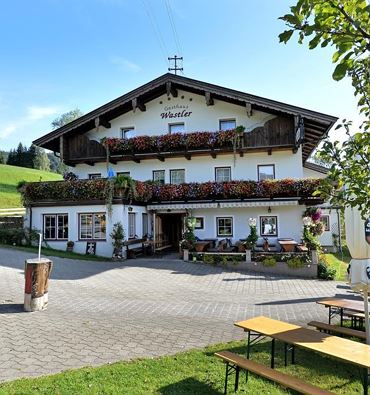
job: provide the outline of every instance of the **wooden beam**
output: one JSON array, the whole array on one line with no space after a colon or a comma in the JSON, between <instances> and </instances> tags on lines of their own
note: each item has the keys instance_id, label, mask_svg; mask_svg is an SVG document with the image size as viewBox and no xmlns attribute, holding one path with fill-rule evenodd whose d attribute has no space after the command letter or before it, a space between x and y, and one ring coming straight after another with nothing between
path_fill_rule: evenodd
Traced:
<instances>
[{"instance_id":1,"label":"wooden beam","mask_svg":"<svg viewBox=\"0 0 370 395\"><path fill-rule=\"evenodd\" d=\"M272 148L268 149L268 155L272 155L272 149L270 149Z\"/></svg>"},{"instance_id":2,"label":"wooden beam","mask_svg":"<svg viewBox=\"0 0 370 395\"><path fill-rule=\"evenodd\" d=\"M167 96L173 95L171 96L175 97L178 97L178 92L176 88L175 88L171 82L167 82L166 84L166 88Z\"/></svg>"},{"instance_id":3,"label":"wooden beam","mask_svg":"<svg viewBox=\"0 0 370 395\"><path fill-rule=\"evenodd\" d=\"M211 152L211 156L214 160L215 159L217 158L217 154L215 152Z\"/></svg>"},{"instance_id":4,"label":"wooden beam","mask_svg":"<svg viewBox=\"0 0 370 395\"><path fill-rule=\"evenodd\" d=\"M212 96L210 92L205 92L205 98L207 107L208 106L214 105L214 101Z\"/></svg>"},{"instance_id":5,"label":"wooden beam","mask_svg":"<svg viewBox=\"0 0 370 395\"><path fill-rule=\"evenodd\" d=\"M111 123L107 121L104 117L103 117L100 116L95 118L95 127L96 127L102 126L108 129L109 128L111 128Z\"/></svg>"},{"instance_id":6,"label":"wooden beam","mask_svg":"<svg viewBox=\"0 0 370 395\"><path fill-rule=\"evenodd\" d=\"M157 159L161 161L162 162L166 161L165 160L165 157L161 155L157 155Z\"/></svg>"},{"instance_id":7,"label":"wooden beam","mask_svg":"<svg viewBox=\"0 0 370 395\"><path fill-rule=\"evenodd\" d=\"M64 135L61 135L59 140L60 146L60 148L59 153L60 151L60 156L59 156L62 163L64 160Z\"/></svg>"},{"instance_id":8,"label":"wooden beam","mask_svg":"<svg viewBox=\"0 0 370 395\"><path fill-rule=\"evenodd\" d=\"M132 160L136 163L140 163L140 159L138 159L137 156L136 158L134 154L132 157Z\"/></svg>"},{"instance_id":9,"label":"wooden beam","mask_svg":"<svg viewBox=\"0 0 370 395\"><path fill-rule=\"evenodd\" d=\"M243 151L239 151L239 153L240 157L244 157L244 152Z\"/></svg>"},{"instance_id":10,"label":"wooden beam","mask_svg":"<svg viewBox=\"0 0 370 395\"><path fill-rule=\"evenodd\" d=\"M253 113L252 104L248 102L245 103L245 104L247 116L249 117L253 115Z\"/></svg>"},{"instance_id":11,"label":"wooden beam","mask_svg":"<svg viewBox=\"0 0 370 395\"><path fill-rule=\"evenodd\" d=\"M85 161L84 163L90 166L94 166L96 164L94 162L90 161Z\"/></svg>"},{"instance_id":12,"label":"wooden beam","mask_svg":"<svg viewBox=\"0 0 370 395\"><path fill-rule=\"evenodd\" d=\"M184 154L184 155L187 160L191 160L191 154L187 153Z\"/></svg>"},{"instance_id":13,"label":"wooden beam","mask_svg":"<svg viewBox=\"0 0 370 395\"><path fill-rule=\"evenodd\" d=\"M138 107L140 110L140 111L144 112L146 111L146 107L144 103L141 102L138 98L134 98L133 100L132 98L132 104L133 112L135 112Z\"/></svg>"},{"instance_id":14,"label":"wooden beam","mask_svg":"<svg viewBox=\"0 0 370 395\"><path fill-rule=\"evenodd\" d=\"M110 157L109 158L109 162L112 164L116 165L118 162L119 161Z\"/></svg>"}]
</instances>

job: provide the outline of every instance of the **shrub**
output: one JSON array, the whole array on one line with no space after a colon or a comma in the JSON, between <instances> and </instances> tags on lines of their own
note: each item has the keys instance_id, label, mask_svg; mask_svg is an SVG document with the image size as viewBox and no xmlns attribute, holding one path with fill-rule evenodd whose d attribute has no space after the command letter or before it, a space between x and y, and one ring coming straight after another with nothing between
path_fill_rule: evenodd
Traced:
<instances>
[{"instance_id":1,"label":"shrub","mask_svg":"<svg viewBox=\"0 0 370 395\"><path fill-rule=\"evenodd\" d=\"M318 267L318 278L325 280L334 280L336 275L336 269L329 266L322 262L319 262Z\"/></svg>"},{"instance_id":2,"label":"shrub","mask_svg":"<svg viewBox=\"0 0 370 395\"><path fill-rule=\"evenodd\" d=\"M203 261L204 263L211 264L215 264L214 255L212 255L206 254L205 256L204 254Z\"/></svg>"},{"instance_id":3,"label":"shrub","mask_svg":"<svg viewBox=\"0 0 370 395\"><path fill-rule=\"evenodd\" d=\"M272 267L276 266L276 259L273 257L265 257L261 262L264 266L268 267Z\"/></svg>"},{"instance_id":4,"label":"shrub","mask_svg":"<svg viewBox=\"0 0 370 395\"><path fill-rule=\"evenodd\" d=\"M305 264L304 260L300 257L296 256L291 258L286 261L288 267L292 269L301 268L303 268Z\"/></svg>"}]
</instances>

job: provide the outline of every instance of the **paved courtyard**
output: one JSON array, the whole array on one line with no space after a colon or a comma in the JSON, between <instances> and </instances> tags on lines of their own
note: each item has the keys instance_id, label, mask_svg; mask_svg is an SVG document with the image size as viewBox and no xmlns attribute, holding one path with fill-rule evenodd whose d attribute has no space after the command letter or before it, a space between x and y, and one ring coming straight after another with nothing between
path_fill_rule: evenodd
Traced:
<instances>
[{"instance_id":1,"label":"paved courtyard","mask_svg":"<svg viewBox=\"0 0 370 395\"><path fill-rule=\"evenodd\" d=\"M258 315L264 315L283 320L304 324L313 319L326 320L327 311L314 303L320 297L346 294L347 290L344 284L337 283L249 274L174 260L130 260L122 263L78 261L53 257L54 265L49 291L49 308L45 312L23 313L23 297L24 281L23 272L24 260L36 255L8 249L0 249L0 381L14 379L18 377L43 375L89 365L97 365L140 357L152 357L230 340L244 338L241 330L232 326L234 321Z\"/></svg>"}]
</instances>

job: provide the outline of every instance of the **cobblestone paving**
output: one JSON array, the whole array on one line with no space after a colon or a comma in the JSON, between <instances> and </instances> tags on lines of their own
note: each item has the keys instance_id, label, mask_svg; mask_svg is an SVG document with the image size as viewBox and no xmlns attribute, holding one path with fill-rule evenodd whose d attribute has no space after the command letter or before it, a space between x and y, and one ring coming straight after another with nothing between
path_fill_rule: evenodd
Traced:
<instances>
[{"instance_id":1,"label":"cobblestone paving","mask_svg":"<svg viewBox=\"0 0 370 395\"><path fill-rule=\"evenodd\" d=\"M264 315L283 320L303 324L313 319L326 320L327 311L314 303L318 298L343 294L347 292L343 284L328 282L249 274L174 260L130 260L122 263L78 261L53 257L54 265L49 290L49 307L45 312L23 313L23 297L24 283L23 272L24 260L35 255L8 249L0 249L0 381L10 380L18 377L44 375L68 369L142 357L152 357L244 337L242 331L232 325L234 321L258 315Z\"/></svg>"}]
</instances>

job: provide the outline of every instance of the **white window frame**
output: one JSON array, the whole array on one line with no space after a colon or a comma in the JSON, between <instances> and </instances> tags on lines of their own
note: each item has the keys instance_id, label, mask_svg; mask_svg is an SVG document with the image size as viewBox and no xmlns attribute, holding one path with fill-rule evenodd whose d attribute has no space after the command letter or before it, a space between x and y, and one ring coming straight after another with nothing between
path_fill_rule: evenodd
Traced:
<instances>
[{"instance_id":1,"label":"white window frame","mask_svg":"<svg viewBox=\"0 0 370 395\"><path fill-rule=\"evenodd\" d=\"M260 164L258 165L257 166L257 173L258 181L261 181L267 179L272 179L272 180L276 179L275 166L275 164ZM261 179L260 174L260 168L264 168L262 167L272 167L273 171L273 178L265 178Z\"/></svg>"},{"instance_id":2,"label":"white window frame","mask_svg":"<svg viewBox=\"0 0 370 395\"><path fill-rule=\"evenodd\" d=\"M132 239L135 238L136 234L136 213L132 212L129 212L128 215L128 239Z\"/></svg>"},{"instance_id":3,"label":"white window frame","mask_svg":"<svg viewBox=\"0 0 370 395\"><path fill-rule=\"evenodd\" d=\"M185 170L186 169L170 169L170 184L179 185L186 182L185 175L186 177ZM183 172L184 176L182 182L174 182L173 177L174 172L179 172L179 171Z\"/></svg>"},{"instance_id":4,"label":"white window frame","mask_svg":"<svg viewBox=\"0 0 370 395\"><path fill-rule=\"evenodd\" d=\"M106 213L102 212L98 212L96 213L79 213L78 215L79 227L78 232L79 240L83 241L85 240L89 241L94 240L106 240L107 223L106 218ZM82 217L84 216L91 216L91 237L80 237L82 236L81 232L82 228ZM96 225L96 220L99 216L104 216L104 221L105 223L103 227L100 223L98 228ZM99 232L103 234L103 236L97 237L95 237L97 232L97 227L98 229L100 228Z\"/></svg>"},{"instance_id":5,"label":"white window frame","mask_svg":"<svg viewBox=\"0 0 370 395\"><path fill-rule=\"evenodd\" d=\"M178 122L174 123L169 123L168 126L168 132L169 134L176 133L184 133L185 131L185 123L183 122ZM183 130L179 131L173 131L171 130L173 126L179 126L179 125L183 126Z\"/></svg>"},{"instance_id":6,"label":"white window frame","mask_svg":"<svg viewBox=\"0 0 370 395\"><path fill-rule=\"evenodd\" d=\"M324 230L325 232L329 232L331 231L330 220L330 215L328 214L323 214L321 220L321 221L324 225ZM324 222L323 218L325 218L323 217L327 218L327 222Z\"/></svg>"},{"instance_id":7,"label":"white window frame","mask_svg":"<svg viewBox=\"0 0 370 395\"><path fill-rule=\"evenodd\" d=\"M43 217L43 239L46 240L68 240L69 230L69 217L68 213L59 213L57 214L44 214ZM55 236L54 238L48 237L47 239L46 234L46 217L53 217L55 222L54 221L54 226L51 228L54 228ZM63 234L67 233L65 237L59 237L59 217L65 217L67 218L67 222L66 226L63 218L63 221L62 229Z\"/></svg>"},{"instance_id":8,"label":"white window frame","mask_svg":"<svg viewBox=\"0 0 370 395\"><path fill-rule=\"evenodd\" d=\"M129 127L121 127L120 130L120 137L123 139L125 139L130 138L135 136L127 137L126 134L130 132L135 131L135 127L131 126Z\"/></svg>"},{"instance_id":9,"label":"white window frame","mask_svg":"<svg viewBox=\"0 0 370 395\"><path fill-rule=\"evenodd\" d=\"M261 237L278 237L279 233L279 219L277 215L261 215L263 216L259 216L259 233ZM264 230L262 224L262 219L264 218L275 218L276 221L275 226L276 227L275 232L274 234L270 234L264 233Z\"/></svg>"},{"instance_id":10,"label":"white window frame","mask_svg":"<svg viewBox=\"0 0 370 395\"><path fill-rule=\"evenodd\" d=\"M102 177L101 173L89 173L88 175L88 179L90 180L94 179L98 179L102 178Z\"/></svg>"},{"instance_id":11,"label":"white window frame","mask_svg":"<svg viewBox=\"0 0 370 395\"><path fill-rule=\"evenodd\" d=\"M143 239L144 237L149 235L149 229L148 218L148 214L146 213L142 213L142 235Z\"/></svg>"},{"instance_id":12,"label":"white window frame","mask_svg":"<svg viewBox=\"0 0 370 395\"><path fill-rule=\"evenodd\" d=\"M217 237L227 238L228 237L233 237L234 229L234 218L231 216L224 216L220 217L216 217L216 231ZM219 232L220 226L219 221L222 220L231 220L231 233L229 234L222 234Z\"/></svg>"},{"instance_id":13,"label":"white window frame","mask_svg":"<svg viewBox=\"0 0 370 395\"><path fill-rule=\"evenodd\" d=\"M221 131L232 130L236 128L236 118L228 118L224 119L220 119L219 122L219 130ZM235 127L233 128L229 128L225 129L221 126L223 122L227 123L225 122L233 122L235 123Z\"/></svg>"},{"instance_id":14,"label":"white window frame","mask_svg":"<svg viewBox=\"0 0 370 395\"><path fill-rule=\"evenodd\" d=\"M215 167L215 181L218 182L228 182L232 180L231 169L231 167L225 166L223 167ZM229 179L225 180L219 180L218 177L218 171L220 170L228 170L229 172Z\"/></svg>"},{"instance_id":15,"label":"white window frame","mask_svg":"<svg viewBox=\"0 0 370 395\"><path fill-rule=\"evenodd\" d=\"M152 178L153 182L160 182L160 184L165 184L165 170L153 170L152 173ZM156 173L160 173L162 174L163 172L163 180L159 179L156 179L155 174L158 174Z\"/></svg>"}]
</instances>

